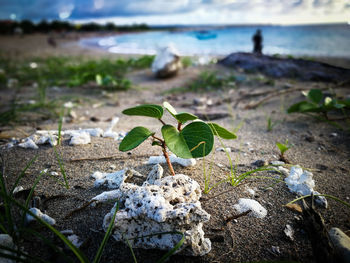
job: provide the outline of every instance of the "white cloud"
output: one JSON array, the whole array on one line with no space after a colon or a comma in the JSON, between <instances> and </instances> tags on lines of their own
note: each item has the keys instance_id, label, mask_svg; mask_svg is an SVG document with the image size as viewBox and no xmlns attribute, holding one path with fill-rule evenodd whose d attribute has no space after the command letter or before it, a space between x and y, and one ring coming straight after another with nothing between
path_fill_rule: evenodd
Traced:
<instances>
[{"instance_id":1,"label":"white cloud","mask_svg":"<svg viewBox=\"0 0 350 263\"><path fill-rule=\"evenodd\" d=\"M15 14L20 18L46 19L55 18L60 14L71 19L82 21L115 21L119 24L141 23L156 24L224 24L257 23L294 24L309 23L332 22L346 22L350 20L350 0L73 0L59 0L55 1L45 0L33 0L30 6L25 5L26 0L1 0L4 2L0 11L0 18L8 18L10 14Z\"/></svg>"}]
</instances>

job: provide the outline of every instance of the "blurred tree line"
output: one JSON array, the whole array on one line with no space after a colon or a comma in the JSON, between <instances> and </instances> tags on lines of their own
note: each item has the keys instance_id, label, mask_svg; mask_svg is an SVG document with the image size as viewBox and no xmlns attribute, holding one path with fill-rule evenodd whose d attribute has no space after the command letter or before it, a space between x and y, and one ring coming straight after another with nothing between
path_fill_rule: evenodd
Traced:
<instances>
[{"instance_id":1,"label":"blurred tree line","mask_svg":"<svg viewBox=\"0 0 350 263\"><path fill-rule=\"evenodd\" d=\"M143 31L151 29L148 25L144 24L139 24L118 26L113 23L108 23L104 25L99 24L95 23L75 24L64 21L54 20L49 22L44 20L38 23L34 23L29 20L16 21L10 20L4 20L0 22L0 34L12 34L18 32L26 34L37 33L62 32L72 31L79 32L85 32L108 31L124 32L137 31Z\"/></svg>"}]
</instances>

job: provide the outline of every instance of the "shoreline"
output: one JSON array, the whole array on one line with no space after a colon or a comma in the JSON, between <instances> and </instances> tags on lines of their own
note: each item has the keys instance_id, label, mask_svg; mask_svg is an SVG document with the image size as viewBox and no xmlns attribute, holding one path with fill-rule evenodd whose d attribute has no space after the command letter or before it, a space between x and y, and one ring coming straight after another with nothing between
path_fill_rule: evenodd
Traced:
<instances>
[{"instance_id":1,"label":"shoreline","mask_svg":"<svg viewBox=\"0 0 350 263\"><path fill-rule=\"evenodd\" d=\"M94 45L85 45L81 44L81 41L88 39L107 37L116 35L116 33L102 32L96 32L92 33L78 33L56 34L53 36L56 42L56 47L50 46L47 41L50 34L35 34L19 36L0 36L0 55L12 59L27 59L35 57L62 56L72 56L77 57L82 56L94 59L103 58L121 58L138 57L146 54L120 53L113 53L101 47ZM320 56L293 56L294 58L301 59L309 59L325 63L336 66L350 69L350 58L344 57ZM206 56L214 58L221 58L226 56L224 55L217 55L185 55L191 57L197 57ZM280 55L281 58L287 58L289 55Z\"/></svg>"}]
</instances>

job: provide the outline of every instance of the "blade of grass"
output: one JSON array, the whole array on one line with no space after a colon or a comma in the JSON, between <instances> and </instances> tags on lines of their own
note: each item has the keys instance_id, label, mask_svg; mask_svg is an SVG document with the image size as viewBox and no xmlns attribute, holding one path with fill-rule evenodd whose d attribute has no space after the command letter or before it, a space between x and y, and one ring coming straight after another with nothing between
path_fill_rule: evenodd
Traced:
<instances>
[{"instance_id":1,"label":"blade of grass","mask_svg":"<svg viewBox=\"0 0 350 263\"><path fill-rule=\"evenodd\" d=\"M33 217L41 224L47 228L51 231L58 237L69 247L79 260L79 261L83 263L87 263L89 262L86 256L75 246L61 233L52 226L37 216L29 210L23 205L11 197L6 195L3 195L0 191L0 195L1 195L3 199L5 199L14 204L22 210L24 214L29 214Z\"/></svg>"},{"instance_id":2,"label":"blade of grass","mask_svg":"<svg viewBox=\"0 0 350 263\"><path fill-rule=\"evenodd\" d=\"M156 262L158 263L162 263L167 261L170 256L171 256L183 245L184 241L184 237L185 237L183 233L175 231L177 232L174 233L181 235L182 237L180 241L169 251L163 256L161 256L163 257Z\"/></svg>"},{"instance_id":3,"label":"blade of grass","mask_svg":"<svg viewBox=\"0 0 350 263\"><path fill-rule=\"evenodd\" d=\"M55 145L53 145L53 148L59 165L61 173L62 173L64 180L66 189L69 189L69 186L67 178L65 171L64 166L61 160L59 153L58 153Z\"/></svg>"},{"instance_id":4,"label":"blade of grass","mask_svg":"<svg viewBox=\"0 0 350 263\"><path fill-rule=\"evenodd\" d=\"M119 209L119 202L117 202L115 210L113 216L106 233L102 241L95 257L93 261L93 263L98 263L101 259L102 254L106 244L108 240L112 233L112 230L113 228L116 215Z\"/></svg>"},{"instance_id":5,"label":"blade of grass","mask_svg":"<svg viewBox=\"0 0 350 263\"><path fill-rule=\"evenodd\" d=\"M11 204L6 200L8 199L4 199L3 202L4 202L5 212L5 220L6 218L8 222L7 223L9 228L7 232L8 232L11 236L14 231L15 228L14 225L11 212ZM2 168L0 174L1 172L0 181L0 194L7 196L8 195L7 190L6 181L4 175L5 177L5 162L1 154L0 156Z\"/></svg>"},{"instance_id":6,"label":"blade of grass","mask_svg":"<svg viewBox=\"0 0 350 263\"><path fill-rule=\"evenodd\" d=\"M5 246L1 245L0 244L0 248L2 251L0 251L0 259L6 258L9 259L15 260L15 262L19 262L30 263L28 262L37 263L35 262L42 263L50 263L47 261L45 261L37 257L34 257L27 254L19 250L9 248ZM10 254L4 253L3 251L6 251L11 252L18 255L19 256L17 256Z\"/></svg>"},{"instance_id":7,"label":"blade of grass","mask_svg":"<svg viewBox=\"0 0 350 263\"><path fill-rule=\"evenodd\" d=\"M179 242L169 251L158 260L157 263L161 263L166 262L167 259L172 255L183 245L185 236L184 235L184 234L178 231L175 231L171 232L163 232L146 235L129 239L129 240L133 240L137 239L144 238L161 235L170 234L177 234L181 235L181 238Z\"/></svg>"},{"instance_id":8,"label":"blade of grass","mask_svg":"<svg viewBox=\"0 0 350 263\"><path fill-rule=\"evenodd\" d=\"M123 238L127 244L131 252L133 259L134 263L137 263L137 260L132 247L130 244L129 240L124 237L124 236L123 234Z\"/></svg>"},{"instance_id":9,"label":"blade of grass","mask_svg":"<svg viewBox=\"0 0 350 263\"><path fill-rule=\"evenodd\" d=\"M54 244L48 239L39 233L33 230L33 229L28 228L24 228L20 230L26 232L27 232L33 236L35 236L39 238L47 245L57 253L64 257L65 261L63 262L75 262L70 258L63 252Z\"/></svg>"},{"instance_id":10,"label":"blade of grass","mask_svg":"<svg viewBox=\"0 0 350 263\"><path fill-rule=\"evenodd\" d=\"M29 169L32 164L37 160L38 156L38 154L36 154L33 159L32 159L27 163L26 167L22 170L20 174L17 178L14 185L11 190L11 191L12 192L8 193L12 195L15 189L18 185L20 181L24 175L27 170L28 169Z\"/></svg>"},{"instance_id":11,"label":"blade of grass","mask_svg":"<svg viewBox=\"0 0 350 263\"><path fill-rule=\"evenodd\" d=\"M39 174L34 182L34 183L30 191L30 192L27 197L25 203L25 207L27 211L28 209L29 203L33 195L34 191L42 176L43 175L47 173L47 170L44 170L39 173L41 174ZM27 213L23 213L21 223L22 221L22 225L24 225L26 214Z\"/></svg>"},{"instance_id":12,"label":"blade of grass","mask_svg":"<svg viewBox=\"0 0 350 263\"><path fill-rule=\"evenodd\" d=\"M312 196L323 196L334 200L341 203L349 208L350 208L350 204L334 196L326 194L315 194ZM307 195L300 197L293 200L285 205L286 206L287 206L296 202L300 200L304 199L308 197L310 197L313 195Z\"/></svg>"},{"instance_id":13,"label":"blade of grass","mask_svg":"<svg viewBox=\"0 0 350 263\"><path fill-rule=\"evenodd\" d=\"M62 108L60 112L58 124L58 134L57 145L61 145L61 134L63 121L64 109Z\"/></svg>"}]
</instances>

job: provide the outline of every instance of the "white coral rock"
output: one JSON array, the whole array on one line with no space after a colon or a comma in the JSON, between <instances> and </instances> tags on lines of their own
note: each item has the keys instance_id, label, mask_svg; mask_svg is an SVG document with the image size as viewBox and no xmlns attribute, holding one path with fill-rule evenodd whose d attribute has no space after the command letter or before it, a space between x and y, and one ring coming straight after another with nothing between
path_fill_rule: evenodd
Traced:
<instances>
[{"instance_id":1,"label":"white coral rock","mask_svg":"<svg viewBox=\"0 0 350 263\"><path fill-rule=\"evenodd\" d=\"M169 77L174 75L181 69L182 65L179 53L173 45L169 45L169 46L159 49L155 58L152 64L152 70L156 75L156 76L161 78L164 77Z\"/></svg>"},{"instance_id":2,"label":"white coral rock","mask_svg":"<svg viewBox=\"0 0 350 263\"><path fill-rule=\"evenodd\" d=\"M177 163L184 167L193 166L196 164L196 160L194 158L186 159L175 156L177 155L172 154L169 158L171 163ZM164 156L150 156L148 161L147 164L153 164L166 163L166 160Z\"/></svg>"},{"instance_id":3,"label":"white coral rock","mask_svg":"<svg viewBox=\"0 0 350 263\"><path fill-rule=\"evenodd\" d=\"M98 171L92 174L91 176L96 179L95 184L94 182L94 187L99 187L103 185L107 185L109 187L107 188L115 189L120 187L126 180L130 178L134 175L139 175L139 173L133 169L125 168L125 169L112 173L104 173L98 172Z\"/></svg>"},{"instance_id":4,"label":"white coral rock","mask_svg":"<svg viewBox=\"0 0 350 263\"><path fill-rule=\"evenodd\" d=\"M300 167L298 166L293 166L290 170L289 176L285 179L285 181L290 191L294 192L301 195L308 195L312 193L315 186L315 183L313 179L312 180L313 175L311 172L305 171Z\"/></svg>"},{"instance_id":5,"label":"white coral rock","mask_svg":"<svg viewBox=\"0 0 350 263\"><path fill-rule=\"evenodd\" d=\"M83 145L91 143L91 138L89 133L87 132L76 132L75 134L74 132L70 140L69 144L72 145Z\"/></svg>"},{"instance_id":6,"label":"white coral rock","mask_svg":"<svg viewBox=\"0 0 350 263\"><path fill-rule=\"evenodd\" d=\"M42 213L39 209L35 208L31 208L28 210L38 217L47 223L51 225L55 225L56 223L55 219L52 218L46 214ZM35 221L36 219L32 216L29 214L27 214L26 217L27 222Z\"/></svg>"},{"instance_id":7,"label":"white coral rock","mask_svg":"<svg viewBox=\"0 0 350 263\"><path fill-rule=\"evenodd\" d=\"M239 199L238 203L234 205L234 207L239 213L243 213L249 210L251 210L252 211L248 214L250 215L259 218L264 218L267 214L267 210L258 202L254 200L250 199L240 198L242 199Z\"/></svg>"},{"instance_id":8,"label":"white coral rock","mask_svg":"<svg viewBox=\"0 0 350 263\"><path fill-rule=\"evenodd\" d=\"M207 253L211 250L211 244L210 240L204 237L204 233L202 229L203 223L209 221L210 215L202 209L199 200L201 194L201 190L198 183L185 175L178 174L156 180L154 185L148 184L141 186L125 183L117 190L107 194L110 196L119 198L120 208L116 215L113 230L113 237L118 241L125 241L127 238L132 247L139 248L154 249L154 248L166 250L172 249L181 239L181 235L175 232L180 232L184 234L184 243L177 252L192 255L203 255ZM117 205L105 216L103 226L106 231L111 221ZM104 200L107 196L106 192L103 197L95 197L95 199ZM162 232L172 232L168 234L153 234ZM147 235L154 235L149 237L141 238Z\"/></svg>"},{"instance_id":9,"label":"white coral rock","mask_svg":"<svg viewBox=\"0 0 350 263\"><path fill-rule=\"evenodd\" d=\"M26 140L22 143L18 144L19 147L33 149L37 149L39 148L34 141L30 138L26 138Z\"/></svg>"}]
</instances>

